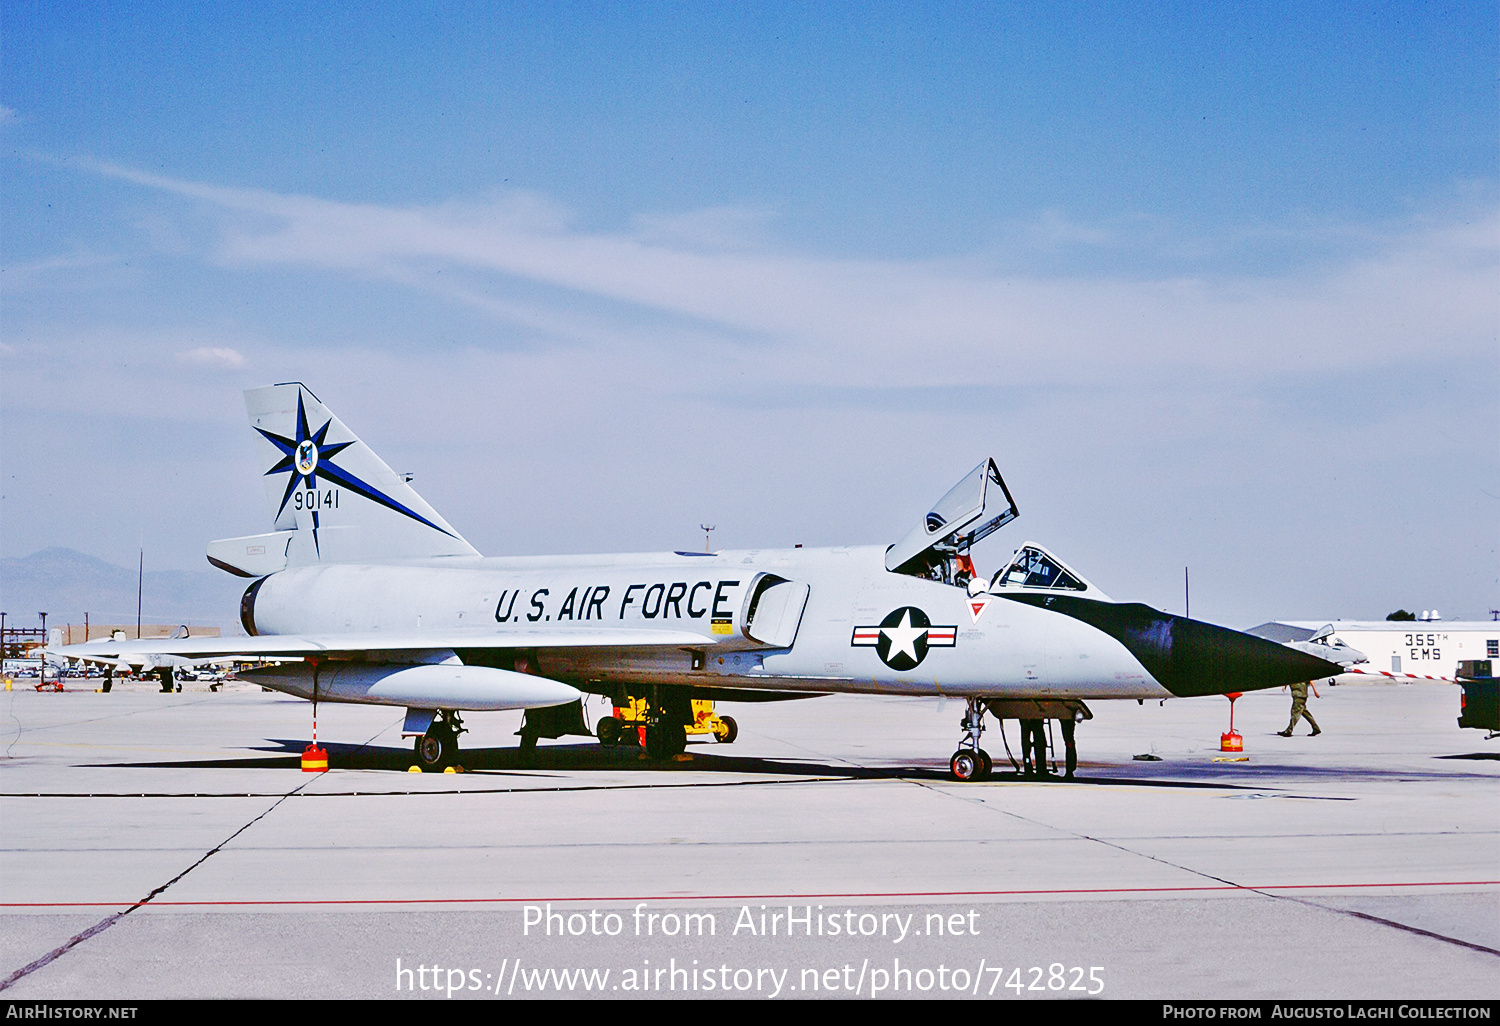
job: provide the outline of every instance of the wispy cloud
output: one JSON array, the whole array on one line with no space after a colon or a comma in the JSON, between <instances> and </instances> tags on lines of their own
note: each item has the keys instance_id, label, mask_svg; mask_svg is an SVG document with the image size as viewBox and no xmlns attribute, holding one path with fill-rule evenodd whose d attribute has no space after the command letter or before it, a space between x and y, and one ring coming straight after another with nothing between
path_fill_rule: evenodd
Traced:
<instances>
[{"instance_id":1,"label":"wispy cloud","mask_svg":"<svg viewBox=\"0 0 1500 1026\"><path fill-rule=\"evenodd\" d=\"M707 251L739 250L761 248L767 244L766 229L774 215L770 209L730 206L716 206L686 213L652 214L638 214L631 220L634 237L642 243Z\"/></svg>"},{"instance_id":2,"label":"wispy cloud","mask_svg":"<svg viewBox=\"0 0 1500 1026\"><path fill-rule=\"evenodd\" d=\"M236 370L243 368L248 364L246 358L235 349L227 347L198 347L180 354L180 359L186 363L205 367Z\"/></svg>"},{"instance_id":3,"label":"wispy cloud","mask_svg":"<svg viewBox=\"0 0 1500 1026\"><path fill-rule=\"evenodd\" d=\"M83 253L7 265L0 269L0 289L11 292L27 291L36 288L87 288L98 284L103 280L115 280L119 275L101 275L105 269L120 271L120 262L115 258L107 255Z\"/></svg>"},{"instance_id":4,"label":"wispy cloud","mask_svg":"<svg viewBox=\"0 0 1500 1026\"><path fill-rule=\"evenodd\" d=\"M775 350L778 374L863 386L897 379L906 384L941 384L958 375L973 383L999 384L1019 378L1100 382L1129 374L1190 366L1222 374L1253 374L1294 365L1314 369L1405 360L1415 352L1460 359L1488 352L1493 345L1494 287L1500 262L1500 212L1490 208L1455 224L1414 224L1338 265L1278 276L1171 277L1144 281L1117 276L1019 275L995 271L980 260L830 259L781 250L758 238L765 214L722 207L676 217L640 216L628 231L602 232L577 228L567 213L535 193L510 193L424 206L360 204L178 180L113 166L99 166L100 173L202 202L222 220L213 256L226 264L311 267L425 288L503 318L589 336L573 309L579 296L626 307L617 323L629 323L629 310L686 319L722 334L722 341L749 339ZM1074 224L1057 215L1044 219L1037 231L1063 243L1111 244L1111 230ZM517 283L548 286L565 293L550 299L516 298ZM452 272L439 286L434 269Z\"/></svg>"}]
</instances>

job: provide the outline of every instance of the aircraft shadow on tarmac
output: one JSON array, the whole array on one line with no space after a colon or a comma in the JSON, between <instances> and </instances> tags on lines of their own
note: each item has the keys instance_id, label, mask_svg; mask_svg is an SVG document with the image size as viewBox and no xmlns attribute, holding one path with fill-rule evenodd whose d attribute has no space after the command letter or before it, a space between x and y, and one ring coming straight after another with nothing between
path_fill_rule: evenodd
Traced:
<instances>
[{"instance_id":1,"label":"aircraft shadow on tarmac","mask_svg":"<svg viewBox=\"0 0 1500 1026\"><path fill-rule=\"evenodd\" d=\"M854 779L947 779L946 763L923 766L863 767L809 760L787 760L719 755L689 750L689 760L656 761L634 746L605 747L597 743L542 746L528 750L515 747L462 749L457 762L467 774L549 771L579 772L627 770L662 773L721 773L835 777ZM271 743L255 750L279 754L267 757L115 763L118 767L155 768L296 769L307 739L268 739ZM408 771L415 761L411 749L365 745L324 743L331 770L367 770Z\"/></svg>"},{"instance_id":2,"label":"aircraft shadow on tarmac","mask_svg":"<svg viewBox=\"0 0 1500 1026\"><path fill-rule=\"evenodd\" d=\"M458 762L466 773L633 771L639 772L834 777L847 779L949 781L946 761L884 766L854 766L821 761L736 756L708 750L689 750L690 759L655 762L634 746L607 747L593 743L540 746L529 750L513 747L463 749ZM1145 785L1163 787L1264 791L1268 786L1361 780L1414 780L1465 777L1492 779L1492 773L1456 774L1450 770L1430 773L1410 768L1387 770L1299 765L1280 761L1235 763L1233 769L1175 761L1090 766L1070 783L1100 786ZM269 744L255 748L269 755L220 759L112 763L120 768L298 769L305 739L268 739ZM408 771L414 762L411 750L404 748L326 742L330 770ZM1029 781L998 759L992 780L999 782ZM1237 782L1218 778L1219 773L1235 775ZM1475 756L1440 756L1444 759L1471 758Z\"/></svg>"}]
</instances>

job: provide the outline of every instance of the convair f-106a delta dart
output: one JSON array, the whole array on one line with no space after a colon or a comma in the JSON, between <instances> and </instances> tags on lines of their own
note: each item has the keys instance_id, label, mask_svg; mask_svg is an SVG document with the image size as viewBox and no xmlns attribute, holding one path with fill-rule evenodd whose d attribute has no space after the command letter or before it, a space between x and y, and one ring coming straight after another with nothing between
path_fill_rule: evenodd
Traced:
<instances>
[{"instance_id":1,"label":"convair f-106a delta dart","mask_svg":"<svg viewBox=\"0 0 1500 1026\"><path fill-rule=\"evenodd\" d=\"M645 747L658 759L682 753L693 699L769 701L839 692L963 698L968 702L950 771L963 781L988 775L992 761L979 745L986 712L999 718L1086 720L1085 699L1153 699L1241 692L1336 675L1340 665L1268 640L1111 598L1040 545L1026 543L993 578L975 577L968 550L1019 514L992 459L961 479L899 542L883 546L547 557L484 557L299 382L245 392L274 515L271 533L211 542L207 557L216 567L253 580L240 603L246 637L98 641L58 649L58 655L108 662L148 655L196 659L233 656L270 663L239 677L301 698L400 706L421 767L439 770L455 760L464 711L527 709L522 741L586 732L580 699L585 692L646 703Z\"/></svg>"}]
</instances>

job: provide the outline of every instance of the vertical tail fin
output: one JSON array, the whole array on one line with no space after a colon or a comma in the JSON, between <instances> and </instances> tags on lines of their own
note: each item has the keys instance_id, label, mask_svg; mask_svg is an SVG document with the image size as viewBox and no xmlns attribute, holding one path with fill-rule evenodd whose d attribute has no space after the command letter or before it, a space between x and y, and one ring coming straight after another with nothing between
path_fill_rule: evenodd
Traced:
<instances>
[{"instance_id":1,"label":"vertical tail fin","mask_svg":"<svg viewBox=\"0 0 1500 1026\"><path fill-rule=\"evenodd\" d=\"M398 475L299 382L250 389L245 394L247 411L256 435L276 530L275 538L287 537L286 565L402 558L479 555L477 551Z\"/></svg>"}]
</instances>

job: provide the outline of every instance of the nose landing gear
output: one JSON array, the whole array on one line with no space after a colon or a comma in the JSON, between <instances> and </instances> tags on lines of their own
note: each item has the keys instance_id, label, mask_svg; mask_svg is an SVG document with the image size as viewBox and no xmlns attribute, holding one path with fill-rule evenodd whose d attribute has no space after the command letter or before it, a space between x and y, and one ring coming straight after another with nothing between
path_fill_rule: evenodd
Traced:
<instances>
[{"instance_id":1,"label":"nose landing gear","mask_svg":"<svg viewBox=\"0 0 1500 1026\"><path fill-rule=\"evenodd\" d=\"M957 750L950 759L950 775L957 781L983 780L989 777L993 768L992 758L979 746L979 739L984 729L983 721L985 708L982 699L971 697L967 699L967 708L960 725L965 734Z\"/></svg>"}]
</instances>

